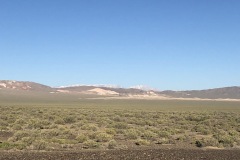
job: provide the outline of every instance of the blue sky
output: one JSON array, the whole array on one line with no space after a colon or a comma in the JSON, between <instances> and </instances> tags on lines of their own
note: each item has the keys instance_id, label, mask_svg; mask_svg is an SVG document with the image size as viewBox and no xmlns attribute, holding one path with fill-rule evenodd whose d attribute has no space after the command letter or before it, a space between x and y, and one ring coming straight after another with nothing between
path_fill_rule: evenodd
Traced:
<instances>
[{"instance_id":1,"label":"blue sky","mask_svg":"<svg viewBox=\"0 0 240 160\"><path fill-rule=\"evenodd\" d=\"M177 90L200 89L230 86L240 86L240 0L200 0L124 0L83 0L0 0L0 79L22 80L33 81L52 86L79 84L115 84L127 87L142 84L163 90L168 89Z\"/></svg>"}]
</instances>

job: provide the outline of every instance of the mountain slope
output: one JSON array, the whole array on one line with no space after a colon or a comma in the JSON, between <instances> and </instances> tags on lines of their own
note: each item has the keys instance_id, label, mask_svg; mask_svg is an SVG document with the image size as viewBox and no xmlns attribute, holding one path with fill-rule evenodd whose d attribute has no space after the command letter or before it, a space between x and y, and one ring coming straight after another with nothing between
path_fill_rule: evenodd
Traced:
<instances>
[{"instance_id":1,"label":"mountain slope","mask_svg":"<svg viewBox=\"0 0 240 160\"><path fill-rule=\"evenodd\" d=\"M54 89L48 86L33 82L22 81L18 81L4 80L0 80L0 89L13 89L17 90L34 91L50 91L54 90Z\"/></svg>"},{"instance_id":2,"label":"mountain slope","mask_svg":"<svg viewBox=\"0 0 240 160\"><path fill-rule=\"evenodd\" d=\"M171 97L178 98L194 98L211 99L240 99L240 87L233 86L235 87L216 88L216 89L199 90L181 91L165 91L161 92L161 93Z\"/></svg>"}]
</instances>

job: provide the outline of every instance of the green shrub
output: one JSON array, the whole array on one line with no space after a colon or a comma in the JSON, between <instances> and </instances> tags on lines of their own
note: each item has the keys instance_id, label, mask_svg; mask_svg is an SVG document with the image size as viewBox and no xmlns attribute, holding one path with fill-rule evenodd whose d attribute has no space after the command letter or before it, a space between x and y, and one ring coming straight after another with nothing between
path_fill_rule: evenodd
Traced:
<instances>
[{"instance_id":1,"label":"green shrub","mask_svg":"<svg viewBox=\"0 0 240 160\"><path fill-rule=\"evenodd\" d=\"M21 150L26 148L27 147L23 144L19 143L15 143L3 142L4 143L0 143L0 149L8 150L13 149L17 149Z\"/></svg>"},{"instance_id":2,"label":"green shrub","mask_svg":"<svg viewBox=\"0 0 240 160\"><path fill-rule=\"evenodd\" d=\"M98 148L100 145L96 142L93 140L88 140L83 143L83 147L87 149L90 148Z\"/></svg>"},{"instance_id":3,"label":"green shrub","mask_svg":"<svg viewBox=\"0 0 240 160\"><path fill-rule=\"evenodd\" d=\"M88 136L87 136L83 134L79 134L76 138L76 139L78 143L83 143L88 140Z\"/></svg>"},{"instance_id":4,"label":"green shrub","mask_svg":"<svg viewBox=\"0 0 240 160\"><path fill-rule=\"evenodd\" d=\"M6 142L2 142L4 143L0 143L0 149L4 149L8 150L16 147L16 145L12 143Z\"/></svg>"},{"instance_id":5,"label":"green shrub","mask_svg":"<svg viewBox=\"0 0 240 160\"><path fill-rule=\"evenodd\" d=\"M130 129L125 131L125 135L127 138L128 139L137 139L139 135L139 132L137 130L133 129Z\"/></svg>"},{"instance_id":6,"label":"green shrub","mask_svg":"<svg viewBox=\"0 0 240 160\"><path fill-rule=\"evenodd\" d=\"M106 142L112 139L112 135L108 135L110 134L99 132L101 133L97 133L95 139L96 137L96 141L99 142Z\"/></svg>"}]
</instances>

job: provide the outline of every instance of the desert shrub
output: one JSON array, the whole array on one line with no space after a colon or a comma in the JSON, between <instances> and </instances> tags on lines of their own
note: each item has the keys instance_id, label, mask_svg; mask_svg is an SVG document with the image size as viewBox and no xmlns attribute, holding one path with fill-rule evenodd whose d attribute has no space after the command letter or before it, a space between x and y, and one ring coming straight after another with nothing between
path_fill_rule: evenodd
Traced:
<instances>
[{"instance_id":1,"label":"desert shrub","mask_svg":"<svg viewBox=\"0 0 240 160\"><path fill-rule=\"evenodd\" d=\"M54 122L56 124L61 124L61 125L65 124L65 121L61 118L56 118Z\"/></svg>"},{"instance_id":2,"label":"desert shrub","mask_svg":"<svg viewBox=\"0 0 240 160\"><path fill-rule=\"evenodd\" d=\"M169 138L171 134L172 133L170 133L167 131L161 131L157 132L157 133L160 139L161 138Z\"/></svg>"},{"instance_id":3,"label":"desert shrub","mask_svg":"<svg viewBox=\"0 0 240 160\"><path fill-rule=\"evenodd\" d=\"M75 144L79 143L75 140L60 138L51 138L53 139L48 139L49 144L51 142L61 144Z\"/></svg>"},{"instance_id":4,"label":"desert shrub","mask_svg":"<svg viewBox=\"0 0 240 160\"><path fill-rule=\"evenodd\" d=\"M153 133L152 131L147 130L143 132L141 136L142 137L145 139L152 140L156 138L157 138L157 134Z\"/></svg>"},{"instance_id":5,"label":"desert shrub","mask_svg":"<svg viewBox=\"0 0 240 160\"><path fill-rule=\"evenodd\" d=\"M28 124L27 128L30 129L44 129L45 124L41 122L43 121L37 119L35 120L31 120Z\"/></svg>"},{"instance_id":6,"label":"desert shrub","mask_svg":"<svg viewBox=\"0 0 240 160\"><path fill-rule=\"evenodd\" d=\"M66 116L68 117L64 117L63 119L65 123L72 123L76 122L76 118L73 116Z\"/></svg>"},{"instance_id":7,"label":"desert shrub","mask_svg":"<svg viewBox=\"0 0 240 160\"><path fill-rule=\"evenodd\" d=\"M57 129L58 127L58 125L56 124L52 124L47 128L52 129Z\"/></svg>"},{"instance_id":8,"label":"desert shrub","mask_svg":"<svg viewBox=\"0 0 240 160\"><path fill-rule=\"evenodd\" d=\"M219 147L220 146L218 142L215 138L210 137L208 138L202 138L201 140L197 140L195 143L197 147L208 147L206 146Z\"/></svg>"},{"instance_id":9,"label":"desert shrub","mask_svg":"<svg viewBox=\"0 0 240 160\"><path fill-rule=\"evenodd\" d=\"M30 145L35 141L35 138L33 137L23 137L21 141L22 142L27 145L29 146Z\"/></svg>"},{"instance_id":10,"label":"desert shrub","mask_svg":"<svg viewBox=\"0 0 240 160\"><path fill-rule=\"evenodd\" d=\"M131 124L135 124L141 126L147 125L146 124L146 123L144 119L138 119L134 117L135 118L130 119L129 122Z\"/></svg>"},{"instance_id":11,"label":"desert shrub","mask_svg":"<svg viewBox=\"0 0 240 160\"><path fill-rule=\"evenodd\" d=\"M14 149L18 149L21 150L26 148L26 146L24 144L16 143L2 142L4 143L0 143L0 149L8 150L16 148Z\"/></svg>"},{"instance_id":12,"label":"desert shrub","mask_svg":"<svg viewBox=\"0 0 240 160\"><path fill-rule=\"evenodd\" d=\"M207 135L211 133L210 129L206 126L202 125L197 125L193 127L192 130L192 131L199 132L204 135Z\"/></svg>"},{"instance_id":13,"label":"desert shrub","mask_svg":"<svg viewBox=\"0 0 240 160\"><path fill-rule=\"evenodd\" d=\"M113 149L117 147L117 142L114 140L110 140L112 141L109 141L108 145L108 149Z\"/></svg>"},{"instance_id":14,"label":"desert shrub","mask_svg":"<svg viewBox=\"0 0 240 160\"><path fill-rule=\"evenodd\" d=\"M83 143L88 140L88 136L87 136L83 134L79 134L76 138L76 139L78 143Z\"/></svg>"},{"instance_id":15,"label":"desert shrub","mask_svg":"<svg viewBox=\"0 0 240 160\"><path fill-rule=\"evenodd\" d=\"M150 142L148 140L144 139L137 139L135 142L136 145L150 145Z\"/></svg>"},{"instance_id":16,"label":"desert shrub","mask_svg":"<svg viewBox=\"0 0 240 160\"><path fill-rule=\"evenodd\" d=\"M9 126L7 125L9 124L5 121L0 119L0 126L5 127Z\"/></svg>"},{"instance_id":17,"label":"desert shrub","mask_svg":"<svg viewBox=\"0 0 240 160\"><path fill-rule=\"evenodd\" d=\"M112 139L112 135L108 135L110 134L99 132L101 133L97 133L95 137L97 142L106 142Z\"/></svg>"},{"instance_id":18,"label":"desert shrub","mask_svg":"<svg viewBox=\"0 0 240 160\"><path fill-rule=\"evenodd\" d=\"M4 142L0 143L0 149L4 149L8 150L13 148L17 146L16 145L12 143L7 142Z\"/></svg>"},{"instance_id":19,"label":"desert shrub","mask_svg":"<svg viewBox=\"0 0 240 160\"><path fill-rule=\"evenodd\" d=\"M219 136L218 138L218 142L223 144L224 147L232 147L234 142L234 141L233 137L226 135L222 136Z\"/></svg>"},{"instance_id":20,"label":"desert shrub","mask_svg":"<svg viewBox=\"0 0 240 160\"><path fill-rule=\"evenodd\" d=\"M98 129L98 127L94 124L86 124L81 127L82 130L86 130L97 131Z\"/></svg>"},{"instance_id":21,"label":"desert shrub","mask_svg":"<svg viewBox=\"0 0 240 160\"><path fill-rule=\"evenodd\" d=\"M104 127L108 125L108 122L104 120L99 120L98 122L97 120L98 127Z\"/></svg>"},{"instance_id":22,"label":"desert shrub","mask_svg":"<svg viewBox=\"0 0 240 160\"><path fill-rule=\"evenodd\" d=\"M41 131L41 136L46 138L50 138L59 136L61 134L59 130L57 129L49 129L51 130L47 130Z\"/></svg>"},{"instance_id":23,"label":"desert shrub","mask_svg":"<svg viewBox=\"0 0 240 160\"><path fill-rule=\"evenodd\" d=\"M139 132L137 130L133 129L129 129L125 131L125 135L127 138L128 139L137 139L139 135Z\"/></svg>"},{"instance_id":24,"label":"desert shrub","mask_svg":"<svg viewBox=\"0 0 240 160\"><path fill-rule=\"evenodd\" d=\"M154 121L148 120L145 120L145 124L149 126L156 126L158 124Z\"/></svg>"},{"instance_id":25,"label":"desert shrub","mask_svg":"<svg viewBox=\"0 0 240 160\"><path fill-rule=\"evenodd\" d=\"M234 136L229 135L227 132L223 131L219 131L213 135L214 138L218 140L218 142L224 146L225 147L232 147L235 139Z\"/></svg>"},{"instance_id":26,"label":"desert shrub","mask_svg":"<svg viewBox=\"0 0 240 160\"><path fill-rule=\"evenodd\" d=\"M116 135L116 130L113 128L107 128L106 131L106 133L112 135Z\"/></svg>"},{"instance_id":27,"label":"desert shrub","mask_svg":"<svg viewBox=\"0 0 240 160\"><path fill-rule=\"evenodd\" d=\"M44 141L41 140L33 142L32 147L34 150L45 150L47 146L47 143Z\"/></svg>"},{"instance_id":28,"label":"desert shrub","mask_svg":"<svg viewBox=\"0 0 240 160\"><path fill-rule=\"evenodd\" d=\"M15 137L16 141L20 140L24 137L30 137L31 136L30 132L26 131L18 131L14 133L13 137Z\"/></svg>"},{"instance_id":29,"label":"desert shrub","mask_svg":"<svg viewBox=\"0 0 240 160\"><path fill-rule=\"evenodd\" d=\"M88 132L86 133L89 138L93 140L94 139L96 138L97 132L90 131L92 132Z\"/></svg>"},{"instance_id":30,"label":"desert shrub","mask_svg":"<svg viewBox=\"0 0 240 160\"><path fill-rule=\"evenodd\" d=\"M239 132L235 130L229 130L228 133L230 136L237 137L239 136Z\"/></svg>"},{"instance_id":31,"label":"desert shrub","mask_svg":"<svg viewBox=\"0 0 240 160\"><path fill-rule=\"evenodd\" d=\"M114 118L113 116L113 120L116 122L121 122L125 120L118 115L117 114Z\"/></svg>"},{"instance_id":32,"label":"desert shrub","mask_svg":"<svg viewBox=\"0 0 240 160\"><path fill-rule=\"evenodd\" d=\"M19 124L14 124L12 127L13 130L22 130L22 126Z\"/></svg>"},{"instance_id":33,"label":"desert shrub","mask_svg":"<svg viewBox=\"0 0 240 160\"><path fill-rule=\"evenodd\" d=\"M51 113L48 113L44 115L43 118L48 120L49 121L53 121L56 117L55 116L50 114Z\"/></svg>"},{"instance_id":34,"label":"desert shrub","mask_svg":"<svg viewBox=\"0 0 240 160\"><path fill-rule=\"evenodd\" d=\"M76 139L76 138L77 134L76 136L75 132L73 132L73 131L69 129L66 129L62 131L61 136L62 138L71 139Z\"/></svg>"},{"instance_id":35,"label":"desert shrub","mask_svg":"<svg viewBox=\"0 0 240 160\"><path fill-rule=\"evenodd\" d=\"M119 134L124 134L125 132L125 130L121 129L116 129L116 133Z\"/></svg>"},{"instance_id":36,"label":"desert shrub","mask_svg":"<svg viewBox=\"0 0 240 160\"><path fill-rule=\"evenodd\" d=\"M216 139L211 137L212 138L204 138L203 141L203 145L204 147L209 146L218 147L219 145L218 139L217 141Z\"/></svg>"},{"instance_id":37,"label":"desert shrub","mask_svg":"<svg viewBox=\"0 0 240 160\"><path fill-rule=\"evenodd\" d=\"M73 148L73 144L62 144L61 147L66 149L67 148Z\"/></svg>"},{"instance_id":38,"label":"desert shrub","mask_svg":"<svg viewBox=\"0 0 240 160\"><path fill-rule=\"evenodd\" d=\"M158 144L169 144L173 143L172 140L171 140L168 138L159 138L161 139L157 139L159 140L154 143Z\"/></svg>"},{"instance_id":39,"label":"desert shrub","mask_svg":"<svg viewBox=\"0 0 240 160\"><path fill-rule=\"evenodd\" d=\"M113 128L120 129L127 129L128 128L128 124L123 122L117 122L113 124Z\"/></svg>"},{"instance_id":40,"label":"desert shrub","mask_svg":"<svg viewBox=\"0 0 240 160\"><path fill-rule=\"evenodd\" d=\"M0 119L6 121L8 120L8 116L11 116L9 115L2 115L4 114L0 115Z\"/></svg>"},{"instance_id":41,"label":"desert shrub","mask_svg":"<svg viewBox=\"0 0 240 160\"><path fill-rule=\"evenodd\" d=\"M206 120L206 118L199 115L193 114L190 115L185 118L187 121L191 121L200 122Z\"/></svg>"},{"instance_id":42,"label":"desert shrub","mask_svg":"<svg viewBox=\"0 0 240 160\"><path fill-rule=\"evenodd\" d=\"M15 124L23 125L27 123L26 122L24 119L20 118L21 119L17 119L15 122Z\"/></svg>"},{"instance_id":43,"label":"desert shrub","mask_svg":"<svg viewBox=\"0 0 240 160\"><path fill-rule=\"evenodd\" d=\"M175 139L178 141L185 141L189 139L190 137L186 135L182 135L184 136L180 136Z\"/></svg>"},{"instance_id":44,"label":"desert shrub","mask_svg":"<svg viewBox=\"0 0 240 160\"><path fill-rule=\"evenodd\" d=\"M83 147L87 149L90 148L98 148L100 145L96 142L93 140L88 140L83 143Z\"/></svg>"}]
</instances>

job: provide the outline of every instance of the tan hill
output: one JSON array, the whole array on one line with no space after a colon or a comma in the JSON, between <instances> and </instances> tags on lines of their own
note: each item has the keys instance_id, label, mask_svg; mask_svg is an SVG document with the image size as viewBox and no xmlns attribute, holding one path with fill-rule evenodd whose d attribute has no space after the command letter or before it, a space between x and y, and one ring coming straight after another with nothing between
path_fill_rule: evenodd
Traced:
<instances>
[{"instance_id":1,"label":"tan hill","mask_svg":"<svg viewBox=\"0 0 240 160\"><path fill-rule=\"evenodd\" d=\"M11 90L17 90L34 91L50 91L54 90L54 89L48 86L33 82L21 81L4 80L0 80L0 89Z\"/></svg>"}]
</instances>

